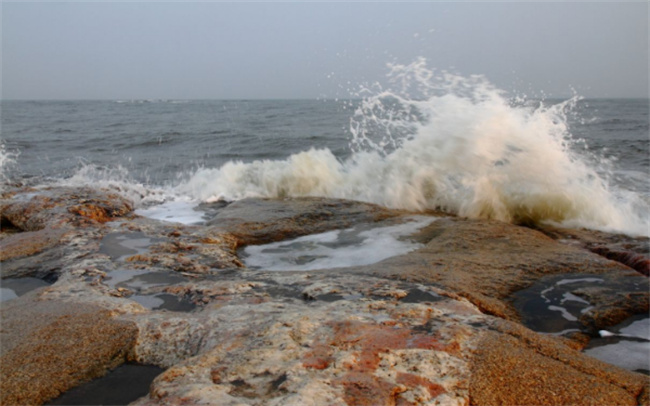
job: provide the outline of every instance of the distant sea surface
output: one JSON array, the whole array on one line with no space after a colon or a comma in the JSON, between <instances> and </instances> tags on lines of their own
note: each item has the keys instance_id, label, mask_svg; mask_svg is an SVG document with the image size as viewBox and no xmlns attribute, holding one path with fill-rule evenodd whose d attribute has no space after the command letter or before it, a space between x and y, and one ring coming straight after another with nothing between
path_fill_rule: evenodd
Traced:
<instances>
[{"instance_id":1,"label":"distant sea surface","mask_svg":"<svg viewBox=\"0 0 650 406\"><path fill-rule=\"evenodd\" d=\"M647 235L650 200L649 104L647 99L554 100L514 102L502 96L480 97L457 94L431 95L406 101L401 95L380 95L357 100L243 100L239 101L131 100L105 101L1 101L2 182L39 186L61 184L113 187L132 198L141 209L181 200L192 206L204 201L240 199L249 196L276 197L313 195L355 199L416 211L437 208L468 217L490 217L508 221L530 219Z\"/></svg>"}]
</instances>

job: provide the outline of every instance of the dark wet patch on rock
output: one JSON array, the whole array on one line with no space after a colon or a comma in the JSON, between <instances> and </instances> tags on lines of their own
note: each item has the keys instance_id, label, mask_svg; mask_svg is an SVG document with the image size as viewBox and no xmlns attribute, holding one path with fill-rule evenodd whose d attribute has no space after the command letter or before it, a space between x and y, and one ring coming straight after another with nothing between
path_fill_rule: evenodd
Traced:
<instances>
[{"instance_id":1,"label":"dark wet patch on rock","mask_svg":"<svg viewBox=\"0 0 650 406\"><path fill-rule=\"evenodd\" d=\"M195 209L204 213L202 217L206 223L210 221L232 202L223 200L218 201L209 203L203 202L199 204Z\"/></svg>"},{"instance_id":2,"label":"dark wet patch on rock","mask_svg":"<svg viewBox=\"0 0 650 406\"><path fill-rule=\"evenodd\" d=\"M517 292L513 296L513 305L518 310L523 324L535 331L550 333L559 333L575 331L584 331L593 335L599 329L616 323L636 313L648 313L648 284L646 279L641 277L620 278L609 274L596 275L586 274L564 274L543 278L528 288Z\"/></svg>"},{"instance_id":3,"label":"dark wet patch on rock","mask_svg":"<svg viewBox=\"0 0 650 406\"><path fill-rule=\"evenodd\" d=\"M582 247L611 260L621 263L647 276L650 276L650 238L641 236L635 237L622 234L610 233L601 231L581 229L577 230L560 228L548 226L540 226L539 229L544 233L562 243Z\"/></svg>"},{"instance_id":4,"label":"dark wet patch on rock","mask_svg":"<svg viewBox=\"0 0 650 406\"><path fill-rule=\"evenodd\" d=\"M156 366L131 364L123 364L102 377L73 388L57 398L45 404L48 405L126 405L148 394L150 385L154 378L165 370Z\"/></svg>"},{"instance_id":5,"label":"dark wet patch on rock","mask_svg":"<svg viewBox=\"0 0 650 406\"><path fill-rule=\"evenodd\" d=\"M129 298L143 305L143 306L152 310L166 310L176 312L189 312L196 309L197 305L183 297L179 297L171 294L161 293L162 294L144 295L134 295Z\"/></svg>"},{"instance_id":6,"label":"dark wet patch on rock","mask_svg":"<svg viewBox=\"0 0 650 406\"><path fill-rule=\"evenodd\" d=\"M9 300L13 298L22 296L27 293L33 290L49 286L56 281L55 280L50 282L42 279L30 277L24 277L26 278L6 279L2 280L0 286L2 289L2 296L0 300L1 301Z\"/></svg>"},{"instance_id":7,"label":"dark wet patch on rock","mask_svg":"<svg viewBox=\"0 0 650 406\"><path fill-rule=\"evenodd\" d=\"M118 287L126 288L138 292L155 287L168 286L187 281L188 279L177 273L168 271L161 271L155 272L144 270L136 270L123 268L106 273L105 283L112 287Z\"/></svg>"},{"instance_id":8,"label":"dark wet patch on rock","mask_svg":"<svg viewBox=\"0 0 650 406\"><path fill-rule=\"evenodd\" d=\"M129 233L110 233L104 236L100 245L99 252L110 256L112 260L122 261L131 256L148 252L149 248L154 241L153 239L140 232L133 232Z\"/></svg>"},{"instance_id":9,"label":"dark wet patch on rock","mask_svg":"<svg viewBox=\"0 0 650 406\"><path fill-rule=\"evenodd\" d=\"M330 293L327 294L316 296L316 298L314 299L326 302L332 302L345 299L342 295ZM308 296L306 296L305 299L308 300L312 299Z\"/></svg>"},{"instance_id":10,"label":"dark wet patch on rock","mask_svg":"<svg viewBox=\"0 0 650 406\"><path fill-rule=\"evenodd\" d=\"M416 288L408 291L408 294L404 297L400 299L401 302L408 303L421 303L434 302L439 301L445 299L440 296L427 291L420 289Z\"/></svg>"},{"instance_id":11,"label":"dark wet patch on rock","mask_svg":"<svg viewBox=\"0 0 650 406\"><path fill-rule=\"evenodd\" d=\"M372 204L335 199L311 198L300 198L298 199L245 199L232 203L225 208L212 220L206 224L211 227L211 233L226 232L236 237L239 246L263 244L294 238L305 235L314 234L336 229L343 229L362 222L374 222L398 216L398 212L389 210Z\"/></svg>"}]
</instances>

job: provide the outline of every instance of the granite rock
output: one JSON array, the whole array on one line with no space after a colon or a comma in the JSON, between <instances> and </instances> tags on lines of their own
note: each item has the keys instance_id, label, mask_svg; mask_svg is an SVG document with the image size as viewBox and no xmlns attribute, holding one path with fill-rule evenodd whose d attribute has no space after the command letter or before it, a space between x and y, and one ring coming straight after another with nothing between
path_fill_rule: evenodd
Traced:
<instances>
[{"instance_id":1,"label":"granite rock","mask_svg":"<svg viewBox=\"0 0 650 406\"><path fill-rule=\"evenodd\" d=\"M213 218L204 224L191 226L135 217L131 204L114 192L79 188L51 188L43 190L16 189L4 194L0 204L2 211L2 278L57 276L53 285L1 304L1 346L2 404L41 403L74 386L98 376L127 359L168 369L153 382L149 395L134 404L283 404L415 405L420 404L642 404L648 400L648 377L594 359L579 352L596 329L607 327L631 315L648 312L648 279L625 264L595 253L588 233L576 229L569 244L566 231L553 233L494 221L461 219L428 213L436 219L411 237L421 248L371 265L309 271L267 271L248 269L239 257L243 247L363 224L369 227L404 222L410 214L364 203L318 198L272 200L248 199L212 208ZM521 316L513 301L516 293L564 274L596 275L605 282L597 288L581 288L571 292L592 305L579 320L583 330L572 338L537 333L520 324ZM193 305L188 312L166 310L164 300L170 297ZM623 239L602 234L598 241L618 242Z\"/></svg>"}]
</instances>

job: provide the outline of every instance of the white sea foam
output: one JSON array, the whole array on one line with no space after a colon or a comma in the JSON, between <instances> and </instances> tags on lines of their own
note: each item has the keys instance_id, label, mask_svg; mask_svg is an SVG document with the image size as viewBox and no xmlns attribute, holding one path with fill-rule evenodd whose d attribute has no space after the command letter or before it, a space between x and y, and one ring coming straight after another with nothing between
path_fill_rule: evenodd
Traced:
<instances>
[{"instance_id":1,"label":"white sea foam","mask_svg":"<svg viewBox=\"0 0 650 406\"><path fill-rule=\"evenodd\" d=\"M203 213L196 210L196 201L180 198L167 201L161 204L135 210L135 214L154 219L185 224L197 224L203 222Z\"/></svg>"},{"instance_id":2,"label":"white sea foam","mask_svg":"<svg viewBox=\"0 0 650 406\"><path fill-rule=\"evenodd\" d=\"M4 142L0 141L0 192L5 184L10 181L10 172L15 165L20 152L13 151L7 151Z\"/></svg>"},{"instance_id":3,"label":"white sea foam","mask_svg":"<svg viewBox=\"0 0 650 406\"><path fill-rule=\"evenodd\" d=\"M563 285L577 283L581 282L594 283L599 283L604 282L604 280L600 278L579 278L575 279L562 279L555 284L559 286Z\"/></svg>"},{"instance_id":4,"label":"white sea foam","mask_svg":"<svg viewBox=\"0 0 650 406\"><path fill-rule=\"evenodd\" d=\"M548 309L552 311L556 311L561 313L563 318L570 321L577 321L578 319L574 316L566 309L564 307L556 306L548 306Z\"/></svg>"},{"instance_id":5,"label":"white sea foam","mask_svg":"<svg viewBox=\"0 0 650 406\"><path fill-rule=\"evenodd\" d=\"M464 77L437 73L425 67L425 61L421 59L412 64L390 66L394 88L383 89L378 86L365 90L366 97L351 121L353 156L341 163L328 149L313 149L293 155L285 160L266 160L249 163L230 162L219 168L201 168L186 182L178 186L177 191L203 201L219 199L235 200L247 197L319 196L345 198L372 202L389 207L412 210L441 209L458 215L476 218L490 218L511 222L548 222L570 226L622 231L632 234L649 234L648 203L636 195L615 190L608 182L609 162L579 155L567 124L567 117L578 98L554 105L513 102L481 76Z\"/></svg>"}]
</instances>

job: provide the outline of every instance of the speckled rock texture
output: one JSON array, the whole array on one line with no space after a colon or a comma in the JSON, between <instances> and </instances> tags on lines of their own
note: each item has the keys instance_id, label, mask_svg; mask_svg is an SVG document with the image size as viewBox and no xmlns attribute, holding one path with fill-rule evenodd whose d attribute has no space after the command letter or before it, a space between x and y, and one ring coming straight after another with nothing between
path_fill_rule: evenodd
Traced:
<instances>
[{"instance_id":1,"label":"speckled rock texture","mask_svg":"<svg viewBox=\"0 0 650 406\"><path fill-rule=\"evenodd\" d=\"M2 322L0 333L0 405L23 405L40 404L81 383L100 376L125 361L136 341L137 329L134 323L114 318L109 311L93 305L44 300L36 293L31 293L1 305L0 314Z\"/></svg>"},{"instance_id":2,"label":"speckled rock texture","mask_svg":"<svg viewBox=\"0 0 650 406\"><path fill-rule=\"evenodd\" d=\"M222 405L561 405L648 404L648 376L601 362L579 352L598 328L604 328L632 315L648 313L648 279L629 261L598 251L594 246L621 247L642 255L648 240L583 230L535 229L497 222L448 217L429 212L435 221L408 238L420 244L417 250L369 265L310 271L268 271L248 269L240 255L243 247L353 226L399 224L410 214L363 203L330 199L246 199L232 204L203 205L210 217L204 224L190 226L142 218L132 213L132 204L115 192L85 188L11 189L1 198L0 273L2 280L29 276L55 283L1 303L0 351L1 405L42 404L67 389L98 376L126 360L167 368L151 385L149 394L133 403L137 405L217 404ZM592 305L577 322L582 331L573 338L537 333L523 326L513 295L548 277L568 274L594 275L613 283L572 292Z\"/></svg>"}]
</instances>

